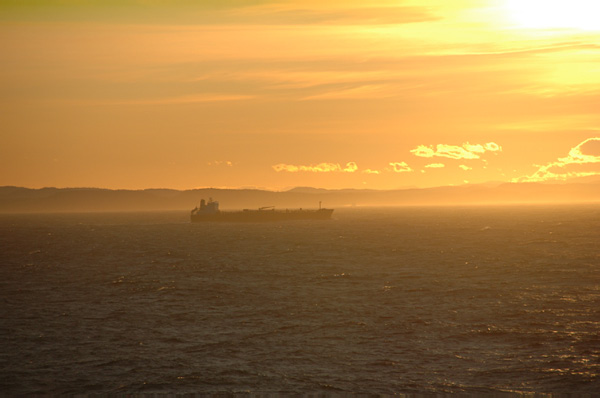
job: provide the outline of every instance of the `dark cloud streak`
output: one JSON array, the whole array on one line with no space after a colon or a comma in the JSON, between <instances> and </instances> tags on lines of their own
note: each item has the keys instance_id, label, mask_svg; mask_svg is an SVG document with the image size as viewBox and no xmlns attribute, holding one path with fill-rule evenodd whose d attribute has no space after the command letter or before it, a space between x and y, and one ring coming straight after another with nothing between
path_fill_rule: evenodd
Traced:
<instances>
[{"instance_id":1,"label":"dark cloud streak","mask_svg":"<svg viewBox=\"0 0 600 398\"><path fill-rule=\"evenodd\" d=\"M400 6L396 7L361 7L351 6L324 8L299 7L289 4L265 0L228 0L200 1L182 0L149 2L138 0L108 0L104 1L96 0L81 1L75 0L53 1L37 0L25 2L0 0L0 20L7 21L103 22L116 23L195 25L364 25L389 25L432 21L440 19L425 8Z\"/></svg>"}]
</instances>

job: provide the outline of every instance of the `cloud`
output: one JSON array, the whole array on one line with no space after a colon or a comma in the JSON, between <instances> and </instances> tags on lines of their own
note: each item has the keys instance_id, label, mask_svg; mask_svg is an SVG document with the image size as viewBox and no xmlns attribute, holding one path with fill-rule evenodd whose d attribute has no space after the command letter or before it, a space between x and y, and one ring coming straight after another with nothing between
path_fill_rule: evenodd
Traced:
<instances>
[{"instance_id":1,"label":"cloud","mask_svg":"<svg viewBox=\"0 0 600 398\"><path fill-rule=\"evenodd\" d=\"M434 164L430 164L423 166L426 168L444 168L445 166L444 164L440 163L432 163Z\"/></svg>"},{"instance_id":2,"label":"cloud","mask_svg":"<svg viewBox=\"0 0 600 398\"><path fill-rule=\"evenodd\" d=\"M303 100L321 100L344 99L369 99L386 98L391 97L397 94L391 88L384 85L371 85L367 84L356 87L341 89L337 89L333 88L329 91L314 95L304 97Z\"/></svg>"},{"instance_id":3,"label":"cloud","mask_svg":"<svg viewBox=\"0 0 600 398\"><path fill-rule=\"evenodd\" d=\"M233 94L235 95L223 94L215 94L205 95L201 94L199 95L187 95L175 97L154 98L133 100L117 101L112 102L112 104L116 104L129 105L127 104L136 105L179 104L186 104L208 102L235 101L255 99L255 97L251 95L241 95Z\"/></svg>"},{"instance_id":4,"label":"cloud","mask_svg":"<svg viewBox=\"0 0 600 398\"><path fill-rule=\"evenodd\" d=\"M436 157L444 157L452 159L479 159L481 154L488 152L495 152L502 151L501 146L493 142L490 142L482 145L480 144L471 144L467 142L460 146L442 144L438 144L435 149L431 146L420 145L416 148L410 151L412 153L416 156L429 158Z\"/></svg>"},{"instance_id":5,"label":"cloud","mask_svg":"<svg viewBox=\"0 0 600 398\"><path fill-rule=\"evenodd\" d=\"M462 169L463 170L467 171L468 170L472 170L472 168L468 166L464 165L459 165L458 167Z\"/></svg>"},{"instance_id":6,"label":"cloud","mask_svg":"<svg viewBox=\"0 0 600 398\"><path fill-rule=\"evenodd\" d=\"M233 165L234 164L230 161L224 160L215 160L217 161L209 162L208 161L208 165L211 166L223 166L232 167Z\"/></svg>"},{"instance_id":7,"label":"cloud","mask_svg":"<svg viewBox=\"0 0 600 398\"><path fill-rule=\"evenodd\" d=\"M463 148L469 152L476 153L484 153L485 151L484 146L480 144L474 144L476 145L469 144L468 142L464 144L463 143Z\"/></svg>"},{"instance_id":8,"label":"cloud","mask_svg":"<svg viewBox=\"0 0 600 398\"><path fill-rule=\"evenodd\" d=\"M387 6L383 5L371 7L360 4L354 5L346 1L337 3L331 2L320 2L308 3L303 1L301 8L299 3L283 4L276 2L269 5L241 8L237 14L245 20L249 17L253 20L259 20L262 24L311 25L323 24L332 25L394 25L419 22L434 21L440 18L431 13L429 8L423 7L397 6Z\"/></svg>"},{"instance_id":9,"label":"cloud","mask_svg":"<svg viewBox=\"0 0 600 398\"><path fill-rule=\"evenodd\" d=\"M294 165L286 164L282 163L271 166L277 172L283 172L281 171L290 172L323 172L321 173L333 172L354 173L359 169L355 162L348 162L344 168L338 163L322 163L315 165Z\"/></svg>"},{"instance_id":10,"label":"cloud","mask_svg":"<svg viewBox=\"0 0 600 398\"><path fill-rule=\"evenodd\" d=\"M410 168L406 162L390 162L389 165L392 166L392 171L393 171L397 173L406 172L413 172L412 168Z\"/></svg>"},{"instance_id":11,"label":"cloud","mask_svg":"<svg viewBox=\"0 0 600 398\"><path fill-rule=\"evenodd\" d=\"M484 145L484 149L487 151L495 152L502 151L502 148L497 144L493 142L489 142L491 143L487 143Z\"/></svg>"},{"instance_id":12,"label":"cloud","mask_svg":"<svg viewBox=\"0 0 600 398\"><path fill-rule=\"evenodd\" d=\"M205 103L229 101L243 101L257 98L251 95L223 94L201 94L199 95L185 95L174 97L141 98L133 99L86 99L82 98L72 99L52 99L51 103L69 106L92 106L115 105L131 106L140 105L177 105L184 104Z\"/></svg>"},{"instance_id":13,"label":"cloud","mask_svg":"<svg viewBox=\"0 0 600 398\"><path fill-rule=\"evenodd\" d=\"M362 171L362 172L366 174L380 174L380 171L378 170L367 169Z\"/></svg>"},{"instance_id":14,"label":"cloud","mask_svg":"<svg viewBox=\"0 0 600 398\"><path fill-rule=\"evenodd\" d=\"M590 137L571 149L566 157L560 158L555 161L542 166L537 166L538 170L530 176L525 176L513 179L512 182L537 182L551 180L566 180L571 178L600 175L600 137Z\"/></svg>"},{"instance_id":15,"label":"cloud","mask_svg":"<svg viewBox=\"0 0 600 398\"><path fill-rule=\"evenodd\" d=\"M348 162L345 169L342 170L345 172L355 172L358 168L355 162Z\"/></svg>"},{"instance_id":16,"label":"cloud","mask_svg":"<svg viewBox=\"0 0 600 398\"><path fill-rule=\"evenodd\" d=\"M277 172L288 172L292 173L303 172L326 173L353 173L359 171L357 164L354 162L348 162L344 167L338 163L327 163L325 162L314 165L297 165L281 163L271 166ZM366 174L379 175L383 172L393 172L398 173L407 172L411 172L414 170L405 162L390 162L388 165L392 167L387 167L382 170L370 169L365 169L360 171L361 173ZM439 166L440 165L431 167L444 167L443 165Z\"/></svg>"}]
</instances>

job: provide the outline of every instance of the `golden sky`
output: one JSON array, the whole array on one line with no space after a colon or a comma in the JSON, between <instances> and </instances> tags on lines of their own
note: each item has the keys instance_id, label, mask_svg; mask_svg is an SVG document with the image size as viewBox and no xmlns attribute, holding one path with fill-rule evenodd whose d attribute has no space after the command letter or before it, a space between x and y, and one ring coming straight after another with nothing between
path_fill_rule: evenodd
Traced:
<instances>
[{"instance_id":1,"label":"golden sky","mask_svg":"<svg viewBox=\"0 0 600 398\"><path fill-rule=\"evenodd\" d=\"M73 187L140 188L250 187L280 189L298 186L387 189L505 181L561 181L600 174L600 4L597 0L398 0L394 1L144 0L0 0L0 118L1 122L0 185Z\"/></svg>"}]
</instances>

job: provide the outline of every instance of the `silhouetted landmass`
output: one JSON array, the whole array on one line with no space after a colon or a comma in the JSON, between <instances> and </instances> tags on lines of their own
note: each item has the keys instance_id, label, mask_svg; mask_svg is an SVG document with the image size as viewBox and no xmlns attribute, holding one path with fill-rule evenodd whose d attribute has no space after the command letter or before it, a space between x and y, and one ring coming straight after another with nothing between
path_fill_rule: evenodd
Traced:
<instances>
[{"instance_id":1,"label":"silhouetted landmass","mask_svg":"<svg viewBox=\"0 0 600 398\"><path fill-rule=\"evenodd\" d=\"M334 208L353 206L409 206L540 203L571 203L600 202L600 181L585 183L554 184L532 183L514 183L453 186L419 189L387 190L388 191L347 189L341 190L332 190L309 188L296 188L282 192L248 189L198 189L181 191L168 189L124 190L115 190L92 188L51 188L33 189L8 186L0 188L0 212L35 212L39 213L56 212L123 211L190 210L199 203L202 198L212 198L219 201L222 209L252 209L264 206L275 206L279 208L317 208L321 200L323 207Z\"/></svg>"}]
</instances>

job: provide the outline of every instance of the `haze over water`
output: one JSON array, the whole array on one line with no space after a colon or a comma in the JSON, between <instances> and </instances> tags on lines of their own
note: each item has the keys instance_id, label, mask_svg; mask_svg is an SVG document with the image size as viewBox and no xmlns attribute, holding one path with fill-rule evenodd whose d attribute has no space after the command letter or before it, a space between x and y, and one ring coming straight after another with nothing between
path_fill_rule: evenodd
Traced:
<instances>
[{"instance_id":1,"label":"haze over water","mask_svg":"<svg viewBox=\"0 0 600 398\"><path fill-rule=\"evenodd\" d=\"M331 221L248 224L220 223L190 224L187 212L78 214L0 215L0 280L1 310L0 389L6 394L157 393L332 393L412 394L457 392L571 393L597 394L600 389L600 253L597 245L600 228L600 206L537 206L340 209Z\"/></svg>"}]
</instances>

